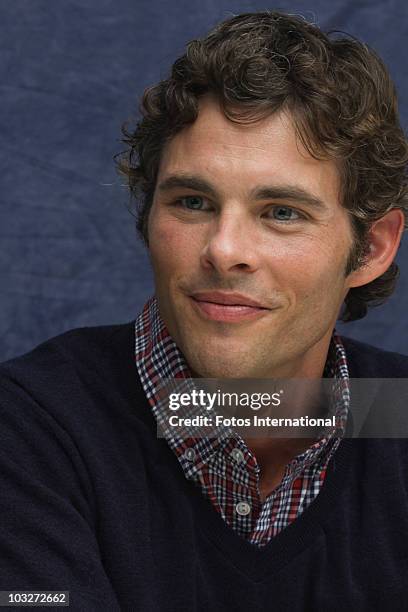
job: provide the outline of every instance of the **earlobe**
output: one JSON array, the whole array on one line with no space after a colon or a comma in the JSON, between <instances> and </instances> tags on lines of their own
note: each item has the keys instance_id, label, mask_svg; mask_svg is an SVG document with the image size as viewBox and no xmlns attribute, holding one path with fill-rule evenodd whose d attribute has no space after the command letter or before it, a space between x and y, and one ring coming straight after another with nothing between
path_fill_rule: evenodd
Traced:
<instances>
[{"instance_id":1,"label":"earlobe","mask_svg":"<svg viewBox=\"0 0 408 612\"><path fill-rule=\"evenodd\" d=\"M382 275L389 267L395 258L401 239L404 228L405 217L401 209L392 209L381 218L374 223L370 229L368 237L369 243L368 252L361 267L349 274L348 284L349 288L361 286L367 284Z\"/></svg>"}]
</instances>

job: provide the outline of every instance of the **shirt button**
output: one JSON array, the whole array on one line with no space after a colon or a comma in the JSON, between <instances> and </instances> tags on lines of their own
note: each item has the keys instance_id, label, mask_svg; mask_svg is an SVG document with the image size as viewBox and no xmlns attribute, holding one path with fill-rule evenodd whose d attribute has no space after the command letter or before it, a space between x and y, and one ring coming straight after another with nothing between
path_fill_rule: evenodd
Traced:
<instances>
[{"instance_id":1,"label":"shirt button","mask_svg":"<svg viewBox=\"0 0 408 612\"><path fill-rule=\"evenodd\" d=\"M196 451L192 448L188 448L184 453L184 455L183 455L186 460L190 462L193 462L196 456Z\"/></svg>"},{"instance_id":2,"label":"shirt button","mask_svg":"<svg viewBox=\"0 0 408 612\"><path fill-rule=\"evenodd\" d=\"M235 508L238 515L243 516L247 516L251 511L251 507L249 503L245 502L241 502L237 503Z\"/></svg>"},{"instance_id":3,"label":"shirt button","mask_svg":"<svg viewBox=\"0 0 408 612\"><path fill-rule=\"evenodd\" d=\"M241 450L237 448L235 448L231 451L231 455L234 460L238 463L242 463L244 460L244 456Z\"/></svg>"}]
</instances>

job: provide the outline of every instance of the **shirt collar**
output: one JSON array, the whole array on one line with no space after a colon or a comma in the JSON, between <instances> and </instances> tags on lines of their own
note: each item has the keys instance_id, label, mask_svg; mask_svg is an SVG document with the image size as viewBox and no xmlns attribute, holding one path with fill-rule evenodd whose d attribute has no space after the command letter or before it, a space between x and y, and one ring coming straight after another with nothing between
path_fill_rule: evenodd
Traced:
<instances>
[{"instance_id":1,"label":"shirt collar","mask_svg":"<svg viewBox=\"0 0 408 612\"><path fill-rule=\"evenodd\" d=\"M157 422L163 417L160 407L160 385L164 379L191 379L191 371L184 357L169 333L159 313L157 299L153 296L147 302L135 322L135 357L137 370L147 398ZM182 438L165 434L166 441L178 458L187 477L199 470L203 463L208 462L216 451L222 452L223 448L230 444L229 439L205 438ZM338 434L344 433L349 403L348 370L345 350L340 337L334 329L331 339L323 376L337 380L339 385L337 393L338 399L335 410L336 416L341 424ZM296 472L317 459L335 435L333 431L329 436L324 437L313 444L292 462L293 468ZM242 438L237 436L237 446L249 452Z\"/></svg>"}]
</instances>

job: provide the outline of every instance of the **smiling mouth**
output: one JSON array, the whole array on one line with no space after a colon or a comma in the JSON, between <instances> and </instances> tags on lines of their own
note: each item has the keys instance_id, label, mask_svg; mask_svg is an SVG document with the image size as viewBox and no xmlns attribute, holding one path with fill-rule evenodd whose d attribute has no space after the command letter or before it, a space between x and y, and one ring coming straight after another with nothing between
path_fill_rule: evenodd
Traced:
<instances>
[{"instance_id":1,"label":"smiling mouth","mask_svg":"<svg viewBox=\"0 0 408 612\"><path fill-rule=\"evenodd\" d=\"M272 310L262 306L256 302L248 298L237 296L233 294L219 295L212 296L212 295L203 294L201 295L194 295L190 296L194 309L202 317L208 320L231 323L245 321L260 318Z\"/></svg>"}]
</instances>

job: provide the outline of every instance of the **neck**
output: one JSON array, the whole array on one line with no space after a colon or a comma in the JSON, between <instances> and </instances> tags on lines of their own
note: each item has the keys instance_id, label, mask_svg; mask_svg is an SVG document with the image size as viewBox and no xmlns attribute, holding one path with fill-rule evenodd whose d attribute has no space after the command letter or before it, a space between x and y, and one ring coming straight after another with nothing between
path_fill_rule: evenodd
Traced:
<instances>
[{"instance_id":1,"label":"neck","mask_svg":"<svg viewBox=\"0 0 408 612\"><path fill-rule=\"evenodd\" d=\"M300 392L296 394L296 384L290 403L290 417L316 414L322 407L320 402L316 401L321 389L320 380L323 376L332 334L331 329L325 336L308 351L307 356L300 357L297 363L288 364L274 372L274 377L284 378L309 379L307 386L308 393L306 399L305 394L301 392L302 384L299 388ZM261 499L265 499L280 483L284 475L286 466L293 459L312 445L314 441L312 438L296 438L258 437L256 438L245 438L245 443L256 458L260 468L260 480L259 484ZM315 379L316 385L310 382Z\"/></svg>"},{"instance_id":2,"label":"neck","mask_svg":"<svg viewBox=\"0 0 408 612\"><path fill-rule=\"evenodd\" d=\"M251 452L255 455L260 468L259 490L261 499L263 502L267 496L271 494L276 487L280 484L284 475L287 464L295 457L306 450L312 444L312 439L308 438L274 439L248 438L244 440Z\"/></svg>"}]
</instances>

